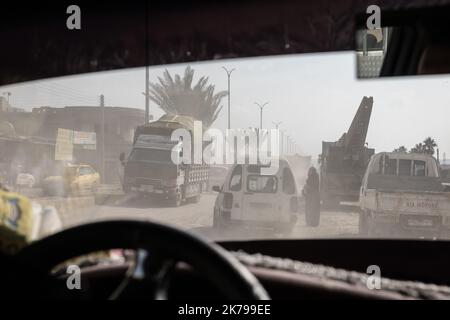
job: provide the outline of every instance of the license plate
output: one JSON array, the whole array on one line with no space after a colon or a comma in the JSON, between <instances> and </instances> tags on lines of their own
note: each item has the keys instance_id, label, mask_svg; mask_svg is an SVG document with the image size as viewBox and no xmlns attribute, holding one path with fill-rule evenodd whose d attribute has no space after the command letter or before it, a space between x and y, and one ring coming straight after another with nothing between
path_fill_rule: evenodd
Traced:
<instances>
[{"instance_id":1,"label":"license plate","mask_svg":"<svg viewBox=\"0 0 450 320\"><path fill-rule=\"evenodd\" d=\"M152 185L141 185L140 190L142 191L149 192L153 192L154 190L154 186Z\"/></svg>"},{"instance_id":2,"label":"license plate","mask_svg":"<svg viewBox=\"0 0 450 320\"><path fill-rule=\"evenodd\" d=\"M408 219L408 226L415 227L432 227L433 225L433 220L429 219Z\"/></svg>"},{"instance_id":3,"label":"license plate","mask_svg":"<svg viewBox=\"0 0 450 320\"><path fill-rule=\"evenodd\" d=\"M428 200L418 201L410 200L405 202L405 204L407 208L412 209L421 209L434 210L438 209L438 202L436 201L426 201Z\"/></svg>"}]
</instances>

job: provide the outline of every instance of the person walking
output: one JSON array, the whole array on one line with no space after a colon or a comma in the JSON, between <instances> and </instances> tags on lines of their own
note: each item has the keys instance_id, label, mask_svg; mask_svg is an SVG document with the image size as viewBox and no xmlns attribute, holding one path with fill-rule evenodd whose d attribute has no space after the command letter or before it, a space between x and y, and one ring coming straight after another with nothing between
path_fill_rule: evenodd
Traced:
<instances>
[{"instance_id":1,"label":"person walking","mask_svg":"<svg viewBox=\"0 0 450 320\"><path fill-rule=\"evenodd\" d=\"M316 227L320 224L320 189L319 176L315 168L311 167L308 172L308 177L302 193L305 198L305 221L307 226Z\"/></svg>"}]
</instances>

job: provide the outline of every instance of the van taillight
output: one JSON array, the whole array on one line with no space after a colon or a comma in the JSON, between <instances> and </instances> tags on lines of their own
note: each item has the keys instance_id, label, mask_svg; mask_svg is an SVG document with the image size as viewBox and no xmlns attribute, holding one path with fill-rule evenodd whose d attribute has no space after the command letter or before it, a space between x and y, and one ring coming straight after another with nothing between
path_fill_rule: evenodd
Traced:
<instances>
[{"instance_id":1,"label":"van taillight","mask_svg":"<svg viewBox=\"0 0 450 320\"><path fill-rule=\"evenodd\" d=\"M224 193L223 203L223 207L226 209L232 209L233 205L233 194L231 193Z\"/></svg>"}]
</instances>

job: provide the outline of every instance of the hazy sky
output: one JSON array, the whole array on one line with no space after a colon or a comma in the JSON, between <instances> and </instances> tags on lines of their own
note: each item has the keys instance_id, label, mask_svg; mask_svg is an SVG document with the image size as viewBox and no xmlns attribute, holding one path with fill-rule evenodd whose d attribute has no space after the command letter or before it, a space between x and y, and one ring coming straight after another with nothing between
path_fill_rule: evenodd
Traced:
<instances>
[{"instance_id":1,"label":"hazy sky","mask_svg":"<svg viewBox=\"0 0 450 320\"><path fill-rule=\"evenodd\" d=\"M194 82L201 76L209 76L210 82L216 85L216 90L227 90L227 76L221 66L236 68L231 78L231 119L232 127L244 128L259 126L259 109L253 102L270 102L264 111L264 127L273 127L272 121L277 122L282 121L281 129L293 137L303 152L316 158L321 151L321 141L336 141L348 128L363 96L374 96L374 103L367 141L377 152L390 151L402 144L409 148L430 135L438 142L442 157L445 152L450 158L450 76L436 76L366 80L358 80L355 76L355 56L351 51L341 53L311 54L260 58L225 60L190 64L195 70ZM145 70L140 68L37 81L19 85L0 87L0 93L7 91L12 93L10 100L13 106L29 109L37 106L98 105L98 96L103 93L107 106L118 106L144 108L144 92ZM225 129L227 122L227 98L223 102L223 110L213 127ZM166 67L151 67L150 72L150 81L154 82ZM183 73L186 64L166 66L171 73ZM155 104L151 103L150 110L157 117L163 113Z\"/></svg>"}]
</instances>

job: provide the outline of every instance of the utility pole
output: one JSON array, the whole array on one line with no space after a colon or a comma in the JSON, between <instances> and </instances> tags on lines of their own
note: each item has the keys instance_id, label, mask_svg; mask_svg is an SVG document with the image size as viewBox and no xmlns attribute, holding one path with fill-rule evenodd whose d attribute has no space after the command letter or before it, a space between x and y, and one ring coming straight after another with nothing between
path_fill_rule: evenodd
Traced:
<instances>
[{"instance_id":1,"label":"utility pole","mask_svg":"<svg viewBox=\"0 0 450 320\"><path fill-rule=\"evenodd\" d=\"M145 68L145 94L144 92L145 98L145 118L144 120L146 125L149 121L149 68L148 63Z\"/></svg>"},{"instance_id":2,"label":"utility pole","mask_svg":"<svg viewBox=\"0 0 450 320\"><path fill-rule=\"evenodd\" d=\"M291 151L291 139L289 135L287 137L287 155L290 155Z\"/></svg>"},{"instance_id":3,"label":"utility pole","mask_svg":"<svg viewBox=\"0 0 450 320\"><path fill-rule=\"evenodd\" d=\"M230 84L230 80L231 74L235 69L228 70L227 68L223 67L222 67L226 72L227 73L228 83L228 129L231 129L230 112L230 101L231 97Z\"/></svg>"},{"instance_id":4,"label":"utility pole","mask_svg":"<svg viewBox=\"0 0 450 320\"><path fill-rule=\"evenodd\" d=\"M283 148L283 144L282 135L280 131L279 130L279 126L280 126L282 122L281 121L279 122L272 122L277 130L278 131L280 132L279 141L280 142L281 140L280 152L280 156L282 156Z\"/></svg>"},{"instance_id":5,"label":"utility pole","mask_svg":"<svg viewBox=\"0 0 450 320\"><path fill-rule=\"evenodd\" d=\"M105 182L105 123L104 102L104 96L102 93L100 96L101 117L101 151L100 155L101 157L101 180L104 184Z\"/></svg>"},{"instance_id":6,"label":"utility pole","mask_svg":"<svg viewBox=\"0 0 450 320\"><path fill-rule=\"evenodd\" d=\"M261 104L255 102L254 104L258 106L260 109L260 129L262 129L263 121L262 123L263 117L263 111L264 107L269 103L267 102L265 102L265 103L261 105Z\"/></svg>"}]
</instances>

